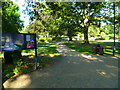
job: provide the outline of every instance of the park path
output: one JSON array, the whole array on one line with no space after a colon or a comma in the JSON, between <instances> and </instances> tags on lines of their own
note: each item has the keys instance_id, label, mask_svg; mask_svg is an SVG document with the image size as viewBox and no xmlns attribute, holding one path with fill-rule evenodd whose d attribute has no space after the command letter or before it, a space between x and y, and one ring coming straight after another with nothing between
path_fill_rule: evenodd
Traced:
<instances>
[{"instance_id":1,"label":"park path","mask_svg":"<svg viewBox=\"0 0 120 90\"><path fill-rule=\"evenodd\" d=\"M14 80L10 79L5 82L4 85L5 88L118 88L118 58L112 57L101 56L93 55L88 55L81 53L78 52L69 48L64 45L64 42L58 42L57 45L57 49L62 56L63 57L54 64L54 65L44 68L42 71L40 70L35 71L29 74L25 74L18 77Z\"/></svg>"}]
</instances>

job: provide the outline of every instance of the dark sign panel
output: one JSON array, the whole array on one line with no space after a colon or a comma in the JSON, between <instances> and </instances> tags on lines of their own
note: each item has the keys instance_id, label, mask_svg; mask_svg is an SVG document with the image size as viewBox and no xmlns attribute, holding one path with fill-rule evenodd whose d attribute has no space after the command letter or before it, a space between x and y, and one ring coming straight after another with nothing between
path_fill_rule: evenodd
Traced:
<instances>
[{"instance_id":1,"label":"dark sign panel","mask_svg":"<svg viewBox=\"0 0 120 90\"><path fill-rule=\"evenodd\" d=\"M2 33L2 46L1 47L2 51L10 51L19 50L32 49L36 48L36 34L26 33L28 34L24 33Z\"/></svg>"}]
</instances>

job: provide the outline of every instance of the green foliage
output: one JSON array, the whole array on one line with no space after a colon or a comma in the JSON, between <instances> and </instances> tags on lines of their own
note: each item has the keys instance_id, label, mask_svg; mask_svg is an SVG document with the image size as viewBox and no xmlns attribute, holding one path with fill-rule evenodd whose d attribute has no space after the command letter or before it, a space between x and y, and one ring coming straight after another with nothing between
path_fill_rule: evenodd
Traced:
<instances>
[{"instance_id":1,"label":"green foliage","mask_svg":"<svg viewBox=\"0 0 120 90\"><path fill-rule=\"evenodd\" d=\"M16 66L20 66L24 63L23 62L22 58L18 58L16 55L12 55L13 60L14 58L13 62Z\"/></svg>"},{"instance_id":2,"label":"green foliage","mask_svg":"<svg viewBox=\"0 0 120 90\"><path fill-rule=\"evenodd\" d=\"M12 74L13 76L12 72L13 74L12 69L13 68L10 68L3 71L3 77L5 75L7 78L11 77Z\"/></svg>"},{"instance_id":3,"label":"green foliage","mask_svg":"<svg viewBox=\"0 0 120 90\"><path fill-rule=\"evenodd\" d=\"M90 25L88 32L90 37L97 37L95 36L99 35L100 31L98 27L92 25L91 27Z\"/></svg>"},{"instance_id":4,"label":"green foliage","mask_svg":"<svg viewBox=\"0 0 120 90\"><path fill-rule=\"evenodd\" d=\"M20 16L19 9L18 5L12 2L2 2L2 32L5 33L18 33L20 29L21 29L23 25L22 24L23 21L20 20ZM13 56L16 55L19 59L18 55L19 57L20 53L15 53L15 51L11 51L11 55ZM6 57L5 56L6 62L5 63L9 61L7 57L7 52L4 52L4 54ZM12 63L12 60L11 61Z\"/></svg>"},{"instance_id":5,"label":"green foliage","mask_svg":"<svg viewBox=\"0 0 120 90\"><path fill-rule=\"evenodd\" d=\"M56 49L55 43L46 43L40 42L42 43L38 43L38 53L51 54L58 53Z\"/></svg>"},{"instance_id":6,"label":"green foliage","mask_svg":"<svg viewBox=\"0 0 120 90\"><path fill-rule=\"evenodd\" d=\"M21 66L23 63L24 62L20 59L21 60L17 61L16 65L17 63L17 66Z\"/></svg>"},{"instance_id":7,"label":"green foliage","mask_svg":"<svg viewBox=\"0 0 120 90\"><path fill-rule=\"evenodd\" d=\"M78 32L84 33L84 38L85 43L89 43L88 36L89 34L89 37L95 37L101 33L99 32L105 32L106 35L112 34L113 32L113 26L108 22L110 18L109 16L112 11L113 13L113 10L112 3L106 2L73 2L39 2L35 3L28 1L28 9L29 8L28 11L32 21L34 22L30 24L31 29L30 32L35 32L38 34L40 34L42 32L47 32L54 37L60 37L63 35L67 35L72 41L72 37L76 36ZM105 22L105 20L108 24L107 25L102 27L101 24L101 22ZM32 8L34 9L32 10L33 9L30 10L32 4L34 4ZM40 27L41 28L40 30L36 27ZM39 22L39 24L35 24L38 22ZM109 15L107 14L109 11ZM107 39L109 39L109 37L106 38ZM105 11L106 10L108 11ZM29 7L30 6L30 8Z\"/></svg>"},{"instance_id":8,"label":"green foliage","mask_svg":"<svg viewBox=\"0 0 120 90\"><path fill-rule=\"evenodd\" d=\"M104 40L106 36L107 35L103 32L101 32L101 36Z\"/></svg>"},{"instance_id":9,"label":"green foliage","mask_svg":"<svg viewBox=\"0 0 120 90\"><path fill-rule=\"evenodd\" d=\"M13 70L13 71L15 74L19 74L20 72L20 67L16 66Z\"/></svg>"},{"instance_id":10,"label":"green foliage","mask_svg":"<svg viewBox=\"0 0 120 90\"><path fill-rule=\"evenodd\" d=\"M101 39L105 40L109 40L109 36L107 35L103 32L101 32Z\"/></svg>"},{"instance_id":11,"label":"green foliage","mask_svg":"<svg viewBox=\"0 0 120 90\"><path fill-rule=\"evenodd\" d=\"M52 38L50 37L46 38L40 38L36 41L42 41L42 42L46 41L50 42L48 41L52 41Z\"/></svg>"},{"instance_id":12,"label":"green foliage","mask_svg":"<svg viewBox=\"0 0 120 90\"><path fill-rule=\"evenodd\" d=\"M33 51L33 49L30 49L26 50L22 50L22 53L28 53Z\"/></svg>"},{"instance_id":13,"label":"green foliage","mask_svg":"<svg viewBox=\"0 0 120 90\"><path fill-rule=\"evenodd\" d=\"M14 74L15 73L11 72L5 75L7 76L5 77L9 78L13 76Z\"/></svg>"},{"instance_id":14,"label":"green foliage","mask_svg":"<svg viewBox=\"0 0 120 90\"><path fill-rule=\"evenodd\" d=\"M25 62L25 59L23 63L22 59L18 59L16 56L16 55L13 56L14 60L14 65L9 66L8 64L9 67L5 67L4 71L3 69L3 74L4 78L3 76L4 80L6 77L9 78L14 75L17 74L29 73L30 72L34 70L35 63L34 65L33 61L32 63ZM41 54L47 55L47 58L42 59L40 56L39 61L40 65L38 66L43 67L47 65L45 64L52 64L53 62L53 58L50 58L49 54L55 55L53 56L55 57L59 55L56 49L56 48L55 44L57 43L45 43L41 42L37 44L38 48L38 55L43 55ZM26 53L30 53L34 51L33 49L28 49L30 50L23 50L22 52Z\"/></svg>"},{"instance_id":15,"label":"green foliage","mask_svg":"<svg viewBox=\"0 0 120 90\"><path fill-rule=\"evenodd\" d=\"M40 38L39 40L43 42L45 41L45 38Z\"/></svg>"},{"instance_id":16,"label":"green foliage","mask_svg":"<svg viewBox=\"0 0 120 90\"><path fill-rule=\"evenodd\" d=\"M29 71L28 72L27 68L22 68L21 71L23 73L28 73Z\"/></svg>"},{"instance_id":17,"label":"green foliage","mask_svg":"<svg viewBox=\"0 0 120 90\"><path fill-rule=\"evenodd\" d=\"M114 42L105 41L103 40L104 41L99 41L91 42L91 44L89 45L84 45L80 42L76 41L78 42L73 41L75 42L66 41L65 44L69 47L77 51L87 54L94 54L92 50L92 48L96 46L98 44L100 44L103 48L104 46L104 55L107 56L112 56L113 54L113 46ZM116 56L119 57L120 55L120 51L119 47L120 43L118 42L116 42L116 47L117 45L116 50Z\"/></svg>"},{"instance_id":18,"label":"green foliage","mask_svg":"<svg viewBox=\"0 0 120 90\"><path fill-rule=\"evenodd\" d=\"M29 67L33 67L34 65L35 64L31 64L27 63L28 68Z\"/></svg>"},{"instance_id":19,"label":"green foliage","mask_svg":"<svg viewBox=\"0 0 120 90\"><path fill-rule=\"evenodd\" d=\"M47 39L46 37L46 41L52 41L52 38L48 37Z\"/></svg>"},{"instance_id":20,"label":"green foliage","mask_svg":"<svg viewBox=\"0 0 120 90\"><path fill-rule=\"evenodd\" d=\"M92 46L88 45L83 45L77 42L73 42L67 41L64 43L69 47L77 51L87 54L91 54L92 52Z\"/></svg>"},{"instance_id":21,"label":"green foliage","mask_svg":"<svg viewBox=\"0 0 120 90\"><path fill-rule=\"evenodd\" d=\"M63 40L62 37L55 37L51 39L54 41L59 41Z\"/></svg>"},{"instance_id":22,"label":"green foliage","mask_svg":"<svg viewBox=\"0 0 120 90\"><path fill-rule=\"evenodd\" d=\"M13 72L16 74L20 74L20 68L23 64L23 60L21 59L14 59L15 69L14 67Z\"/></svg>"},{"instance_id":23,"label":"green foliage","mask_svg":"<svg viewBox=\"0 0 120 90\"><path fill-rule=\"evenodd\" d=\"M4 33L6 32L7 33L12 32L10 33L14 33L18 32L19 28L20 30L22 26L22 21L18 18L20 18L20 15L18 11L19 10L18 5L13 3L14 2L2 2L2 29Z\"/></svg>"},{"instance_id":24,"label":"green foliage","mask_svg":"<svg viewBox=\"0 0 120 90\"><path fill-rule=\"evenodd\" d=\"M103 32L108 35L111 34L115 33L114 32L114 29L112 25L113 24L108 24L104 26L101 26L100 28L100 32Z\"/></svg>"}]
</instances>

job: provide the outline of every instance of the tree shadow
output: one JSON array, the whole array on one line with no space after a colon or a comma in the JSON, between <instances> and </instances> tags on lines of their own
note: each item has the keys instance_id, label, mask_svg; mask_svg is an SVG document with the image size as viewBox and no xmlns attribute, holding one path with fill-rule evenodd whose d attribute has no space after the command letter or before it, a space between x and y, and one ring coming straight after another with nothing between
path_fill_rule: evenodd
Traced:
<instances>
[{"instance_id":1,"label":"tree shadow","mask_svg":"<svg viewBox=\"0 0 120 90\"><path fill-rule=\"evenodd\" d=\"M107 56L113 56L113 48L114 42L93 42L87 45L83 45L81 42L77 41L72 41L74 42L65 42L66 45L71 48L77 51L87 54L91 54L95 55L95 53L93 51L93 47L96 47L97 44L101 44L99 45L104 48L104 55ZM116 53L117 55L116 58L119 54L120 56L120 50L118 46L119 46L120 42L116 42Z\"/></svg>"},{"instance_id":2,"label":"tree shadow","mask_svg":"<svg viewBox=\"0 0 120 90\"><path fill-rule=\"evenodd\" d=\"M117 65L117 60L119 60L115 57L104 56L96 55L90 55L77 52L76 51L66 47L65 45L59 44L59 46L57 46L57 49L62 56L62 59L58 58L59 62L48 68L44 68L44 70L40 71L36 71L30 74L24 78L26 80L28 80L26 84L24 82L25 86L21 86L21 88L25 87L26 88L30 87L34 88L39 87L43 88L56 87L71 87L68 85L73 85L73 87L79 87L96 88L94 87L103 88L117 88L118 81L117 78L118 73L117 75L118 70ZM43 56L40 53L39 58L42 58L42 62L43 61L49 58L50 60L54 58L56 62L56 58L54 57L50 57L49 55ZM21 83L23 79L22 79L21 82L19 78L18 83ZM12 83L10 87L14 87ZM39 82L39 83L37 82L38 80Z\"/></svg>"}]
</instances>

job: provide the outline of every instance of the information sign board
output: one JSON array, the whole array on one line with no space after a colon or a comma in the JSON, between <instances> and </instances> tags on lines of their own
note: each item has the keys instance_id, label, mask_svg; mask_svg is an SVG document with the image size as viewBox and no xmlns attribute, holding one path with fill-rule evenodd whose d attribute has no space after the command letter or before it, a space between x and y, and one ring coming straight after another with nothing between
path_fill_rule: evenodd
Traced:
<instances>
[{"instance_id":1,"label":"information sign board","mask_svg":"<svg viewBox=\"0 0 120 90\"><path fill-rule=\"evenodd\" d=\"M2 40L1 38L2 43L1 50L4 51L8 51L21 50L32 49L36 48L36 34L26 33L2 33Z\"/></svg>"}]
</instances>

